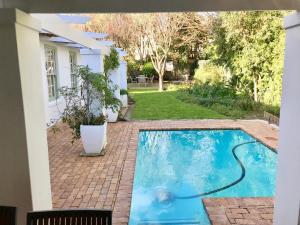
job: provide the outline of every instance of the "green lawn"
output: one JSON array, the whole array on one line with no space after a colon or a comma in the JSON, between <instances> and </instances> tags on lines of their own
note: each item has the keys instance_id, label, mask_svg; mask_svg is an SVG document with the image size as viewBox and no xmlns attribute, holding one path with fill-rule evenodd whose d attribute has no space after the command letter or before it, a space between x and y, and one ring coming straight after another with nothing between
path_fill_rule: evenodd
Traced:
<instances>
[{"instance_id":1,"label":"green lawn","mask_svg":"<svg viewBox=\"0 0 300 225\"><path fill-rule=\"evenodd\" d=\"M175 97L179 94L175 91L170 91L158 92L157 89L152 89L146 88L144 89L133 89L129 90L130 97L133 97L136 102L132 117L137 120L149 120L172 119L216 119L227 118L225 116L205 107L196 104L183 102Z\"/></svg>"}]
</instances>

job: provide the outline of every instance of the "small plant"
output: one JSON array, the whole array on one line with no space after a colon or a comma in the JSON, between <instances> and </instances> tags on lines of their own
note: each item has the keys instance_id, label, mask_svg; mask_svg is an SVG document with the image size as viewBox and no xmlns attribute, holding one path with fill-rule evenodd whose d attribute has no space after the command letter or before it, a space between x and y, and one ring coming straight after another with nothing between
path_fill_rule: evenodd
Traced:
<instances>
[{"instance_id":1,"label":"small plant","mask_svg":"<svg viewBox=\"0 0 300 225\"><path fill-rule=\"evenodd\" d=\"M111 108L112 110L116 110L120 104L118 99L114 98L114 87L110 85L110 81L107 76L99 73L93 73L88 66L81 66L80 68L79 66L75 75L81 83L80 92L76 88L62 87L59 91L60 95L65 99L66 106L62 115L62 121L68 124L72 131L73 138L72 143L77 139L81 138L80 131L80 125L102 125L105 123L106 119L102 112L102 105L106 108Z\"/></svg>"},{"instance_id":2,"label":"small plant","mask_svg":"<svg viewBox=\"0 0 300 225\"><path fill-rule=\"evenodd\" d=\"M118 52L117 51L115 48L112 48L109 55L105 55L104 60L104 71L105 75L108 75L109 71L116 69L120 65Z\"/></svg>"},{"instance_id":3,"label":"small plant","mask_svg":"<svg viewBox=\"0 0 300 225\"><path fill-rule=\"evenodd\" d=\"M129 92L125 89L120 89L120 95L127 95L128 93Z\"/></svg>"}]
</instances>

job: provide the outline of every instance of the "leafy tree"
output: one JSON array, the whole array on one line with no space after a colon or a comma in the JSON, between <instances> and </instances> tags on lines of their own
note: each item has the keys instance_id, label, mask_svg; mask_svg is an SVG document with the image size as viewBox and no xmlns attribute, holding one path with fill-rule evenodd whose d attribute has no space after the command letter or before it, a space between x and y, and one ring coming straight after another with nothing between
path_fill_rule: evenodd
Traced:
<instances>
[{"instance_id":1,"label":"leafy tree","mask_svg":"<svg viewBox=\"0 0 300 225\"><path fill-rule=\"evenodd\" d=\"M174 43L173 43L170 56L173 61L175 65L175 72L187 70L190 75L194 75L194 71L198 64L198 60L205 58L204 50L208 43L211 36L211 28L214 15L207 13L200 13L189 12L187 13L178 13L174 15L174 19L178 21L176 23L178 27L176 36L174 38Z\"/></svg>"},{"instance_id":2,"label":"leafy tree","mask_svg":"<svg viewBox=\"0 0 300 225\"><path fill-rule=\"evenodd\" d=\"M130 65L134 66L138 65L140 71L143 70L144 64L151 60L158 74L164 75L165 64L166 60L172 60L175 67L175 74L180 71L189 70L191 75L197 65L197 60L203 56L203 50L209 38L212 18L211 14L185 13L158 13L156 14L120 14L92 15L92 20L83 28L88 31L104 32L109 34L109 38L115 41L118 46L125 49L129 54L128 61ZM130 66L130 71L134 71L137 69ZM131 63L134 59L138 63Z\"/></svg>"},{"instance_id":3,"label":"leafy tree","mask_svg":"<svg viewBox=\"0 0 300 225\"><path fill-rule=\"evenodd\" d=\"M275 11L277 12L250 12L228 13L221 13L214 22L213 35L213 44L207 49L209 56L214 63L225 66L231 70L233 76L231 81L233 86L237 91L245 93L253 97L254 100L263 102L267 104L275 104L279 105L281 92L281 81L283 62L284 33L282 24L283 12Z\"/></svg>"},{"instance_id":4,"label":"leafy tree","mask_svg":"<svg viewBox=\"0 0 300 225\"><path fill-rule=\"evenodd\" d=\"M146 33L147 33L147 37L149 41L149 49L148 53L150 57L152 63L159 77L159 91L163 91L163 77L165 72L166 62L168 58L174 38L176 34L178 27L176 21L172 15L172 14L161 13L159 14L153 14L148 17Z\"/></svg>"},{"instance_id":5,"label":"leafy tree","mask_svg":"<svg viewBox=\"0 0 300 225\"><path fill-rule=\"evenodd\" d=\"M109 34L109 38L115 42L117 46L122 48L126 50L132 58L136 57L143 62L146 59L147 55L148 41L146 35L145 35L147 15L141 14L91 14L92 20L85 25L84 28L85 31L102 32Z\"/></svg>"}]
</instances>

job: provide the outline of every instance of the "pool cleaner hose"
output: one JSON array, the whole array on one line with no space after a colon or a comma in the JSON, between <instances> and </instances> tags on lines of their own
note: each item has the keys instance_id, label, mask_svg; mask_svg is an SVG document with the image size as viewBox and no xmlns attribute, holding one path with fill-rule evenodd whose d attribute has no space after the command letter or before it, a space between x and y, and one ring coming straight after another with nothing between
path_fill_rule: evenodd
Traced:
<instances>
[{"instance_id":1,"label":"pool cleaner hose","mask_svg":"<svg viewBox=\"0 0 300 225\"><path fill-rule=\"evenodd\" d=\"M227 185L210 191L193 195L189 196L173 196L173 198L180 199L188 199L200 197L212 194L217 192L222 191L231 187L242 181L244 179L246 172L245 168L243 164L236 154L236 150L240 147L244 145L252 144L257 142L256 139L255 141L251 141L242 143L234 146L232 149L232 153L235 159L238 163L242 170L241 176L238 179Z\"/></svg>"},{"instance_id":2,"label":"pool cleaner hose","mask_svg":"<svg viewBox=\"0 0 300 225\"><path fill-rule=\"evenodd\" d=\"M172 192L165 191L164 193L160 193L162 197L159 198L161 202L174 200L177 199L190 199L194 198L201 197L215 193L222 191L231 187L237 184L243 180L245 176L246 172L245 168L243 164L236 154L236 150L240 147L246 145L256 143L259 141L255 140L254 141L250 141L246 142L236 145L232 148L232 153L235 159L241 168L242 172L239 178L231 183L222 187L209 191L193 195L189 196L177 196L171 193ZM273 151L272 149L269 150Z\"/></svg>"}]
</instances>

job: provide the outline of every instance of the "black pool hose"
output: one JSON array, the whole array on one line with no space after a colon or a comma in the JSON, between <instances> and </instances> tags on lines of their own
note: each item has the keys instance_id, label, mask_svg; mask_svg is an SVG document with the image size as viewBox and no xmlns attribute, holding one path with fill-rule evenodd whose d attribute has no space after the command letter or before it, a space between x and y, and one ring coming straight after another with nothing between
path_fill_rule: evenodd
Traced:
<instances>
[{"instance_id":1,"label":"black pool hose","mask_svg":"<svg viewBox=\"0 0 300 225\"><path fill-rule=\"evenodd\" d=\"M231 183L227 185L220 188L216 189L206 192L189 196L173 196L173 198L178 199L190 199L204 196L212 194L217 192L222 191L231 187L242 181L244 179L246 172L245 168L243 164L239 158L237 157L236 152L235 152L237 148L244 145L256 143L257 141L256 139L255 141L251 141L242 143L234 146L232 149L232 153L235 159L238 163L242 170L242 174L241 175L238 179Z\"/></svg>"}]
</instances>

